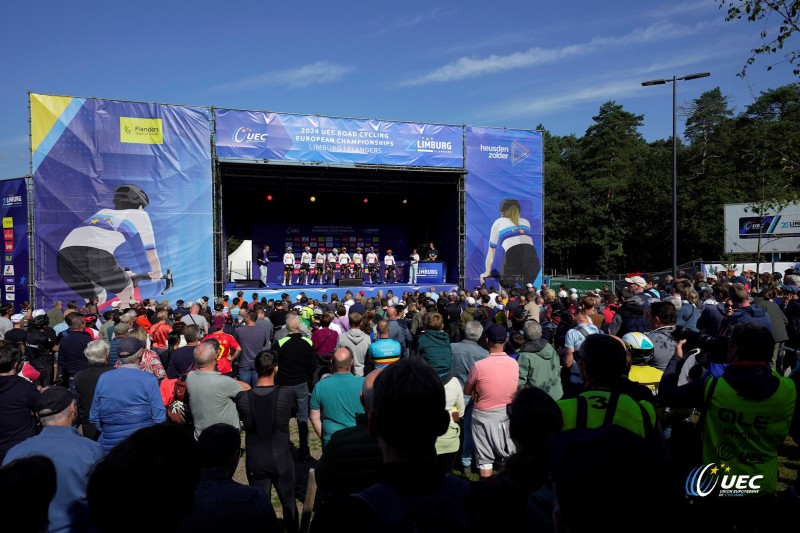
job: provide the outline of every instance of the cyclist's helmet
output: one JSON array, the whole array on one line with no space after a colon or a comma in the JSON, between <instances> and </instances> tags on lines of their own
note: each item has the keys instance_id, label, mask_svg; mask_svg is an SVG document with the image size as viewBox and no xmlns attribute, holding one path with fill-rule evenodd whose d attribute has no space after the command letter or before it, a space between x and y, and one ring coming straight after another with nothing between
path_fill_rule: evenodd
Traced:
<instances>
[{"instance_id":1,"label":"cyclist's helmet","mask_svg":"<svg viewBox=\"0 0 800 533\"><path fill-rule=\"evenodd\" d=\"M286 251L287 253L292 252L292 248L290 247L286 247Z\"/></svg>"},{"instance_id":2,"label":"cyclist's helmet","mask_svg":"<svg viewBox=\"0 0 800 533\"><path fill-rule=\"evenodd\" d=\"M338 250L337 248L333 248L332 251L333 254L338 254Z\"/></svg>"},{"instance_id":3,"label":"cyclist's helmet","mask_svg":"<svg viewBox=\"0 0 800 533\"><path fill-rule=\"evenodd\" d=\"M631 365L646 365L654 358L654 346L651 340L645 334L638 332L631 332L624 335L622 339L631 354Z\"/></svg>"},{"instance_id":4,"label":"cyclist's helmet","mask_svg":"<svg viewBox=\"0 0 800 533\"><path fill-rule=\"evenodd\" d=\"M392 255L392 251L391 249L387 249L386 253L389 255Z\"/></svg>"},{"instance_id":5,"label":"cyclist's helmet","mask_svg":"<svg viewBox=\"0 0 800 533\"><path fill-rule=\"evenodd\" d=\"M149 198L145 191L138 186L133 184L125 184L117 187L114 192L113 202L116 209L137 209L140 207L145 207L149 205Z\"/></svg>"},{"instance_id":6,"label":"cyclist's helmet","mask_svg":"<svg viewBox=\"0 0 800 533\"><path fill-rule=\"evenodd\" d=\"M46 314L42 314L34 317L29 321L29 325L35 329L39 330L43 329L49 325L49 319Z\"/></svg>"},{"instance_id":7,"label":"cyclist's helmet","mask_svg":"<svg viewBox=\"0 0 800 533\"><path fill-rule=\"evenodd\" d=\"M307 245L304 249L305 252L310 252L311 250L312 249L308 246Z\"/></svg>"}]
</instances>

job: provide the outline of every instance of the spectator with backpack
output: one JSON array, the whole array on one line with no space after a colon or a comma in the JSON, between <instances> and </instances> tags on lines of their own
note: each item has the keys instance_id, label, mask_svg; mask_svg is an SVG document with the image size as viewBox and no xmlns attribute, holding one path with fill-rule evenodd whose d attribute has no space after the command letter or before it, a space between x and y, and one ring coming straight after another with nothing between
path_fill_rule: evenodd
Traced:
<instances>
[{"instance_id":1,"label":"spectator with backpack","mask_svg":"<svg viewBox=\"0 0 800 533\"><path fill-rule=\"evenodd\" d=\"M331 363L333 355L336 350L339 334L334 330L329 327L333 319L332 313L323 313L320 319L319 326L311 335L312 346L315 354L318 360L318 366L312 381L312 386L316 384L320 379L322 375L331 373Z\"/></svg>"},{"instance_id":2,"label":"spectator with backpack","mask_svg":"<svg viewBox=\"0 0 800 533\"><path fill-rule=\"evenodd\" d=\"M575 360L575 355L580 348L586 338L590 335L601 333L592 323L585 313L581 312L575 316L577 325L568 331L565 337L565 341L563 353L563 367L569 374L568 379L564 380L564 396L571 396L573 392L583 384L583 379L580 372L579 366Z\"/></svg>"}]
</instances>

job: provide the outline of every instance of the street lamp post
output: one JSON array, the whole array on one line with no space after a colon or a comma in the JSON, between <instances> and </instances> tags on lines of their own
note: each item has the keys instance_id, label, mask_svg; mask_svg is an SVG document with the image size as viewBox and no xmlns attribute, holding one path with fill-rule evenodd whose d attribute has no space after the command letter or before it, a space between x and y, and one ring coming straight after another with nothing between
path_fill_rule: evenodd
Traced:
<instances>
[{"instance_id":1,"label":"street lamp post","mask_svg":"<svg viewBox=\"0 0 800 533\"><path fill-rule=\"evenodd\" d=\"M676 89L677 81L690 80L711 76L709 72L702 72L679 77L673 76L672 78L651 80L642 82L642 86L663 85L661 84L672 83L673 90L672 109L672 198L672 273L673 279L677 279L677 145L676 116L677 108Z\"/></svg>"}]
</instances>

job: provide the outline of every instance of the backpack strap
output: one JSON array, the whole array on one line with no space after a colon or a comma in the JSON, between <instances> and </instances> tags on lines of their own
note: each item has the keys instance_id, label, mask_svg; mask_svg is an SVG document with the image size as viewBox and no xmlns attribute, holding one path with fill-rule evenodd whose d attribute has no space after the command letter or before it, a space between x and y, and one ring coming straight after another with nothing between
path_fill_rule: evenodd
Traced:
<instances>
[{"instance_id":1,"label":"backpack strap","mask_svg":"<svg viewBox=\"0 0 800 533\"><path fill-rule=\"evenodd\" d=\"M718 378L713 377L709 378L711 382L707 391L700 414L698 418L696 426L702 436L703 430L703 426L706 415L711 403L716 386L717 386Z\"/></svg>"},{"instance_id":2,"label":"backpack strap","mask_svg":"<svg viewBox=\"0 0 800 533\"><path fill-rule=\"evenodd\" d=\"M652 439L655 431L654 424L650 418L650 416L643 404L641 402L637 402L641 413L644 429L645 437L648 441Z\"/></svg>"},{"instance_id":3,"label":"backpack strap","mask_svg":"<svg viewBox=\"0 0 800 533\"><path fill-rule=\"evenodd\" d=\"M603 424L604 426L613 424L614 419L619 401L620 395L618 391L612 390L610 393L609 400L604 417Z\"/></svg>"},{"instance_id":4,"label":"backpack strap","mask_svg":"<svg viewBox=\"0 0 800 533\"><path fill-rule=\"evenodd\" d=\"M583 429L587 428L588 420L588 401L583 395L578 395L576 398L577 402L576 413L576 428Z\"/></svg>"}]
</instances>

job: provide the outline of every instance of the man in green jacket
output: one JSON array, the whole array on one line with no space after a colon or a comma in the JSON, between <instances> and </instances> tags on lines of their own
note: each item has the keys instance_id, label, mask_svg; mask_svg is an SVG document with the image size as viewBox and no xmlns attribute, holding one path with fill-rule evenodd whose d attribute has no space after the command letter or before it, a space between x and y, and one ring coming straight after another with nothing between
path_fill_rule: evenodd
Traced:
<instances>
[{"instance_id":1,"label":"man in green jacket","mask_svg":"<svg viewBox=\"0 0 800 533\"><path fill-rule=\"evenodd\" d=\"M519 389L533 386L543 389L555 400L561 399L563 392L560 376L561 365L559 356L551 344L542 338L542 326L536 321L530 320L525 323L524 332L526 343L520 349L518 353L519 375Z\"/></svg>"}]
</instances>

